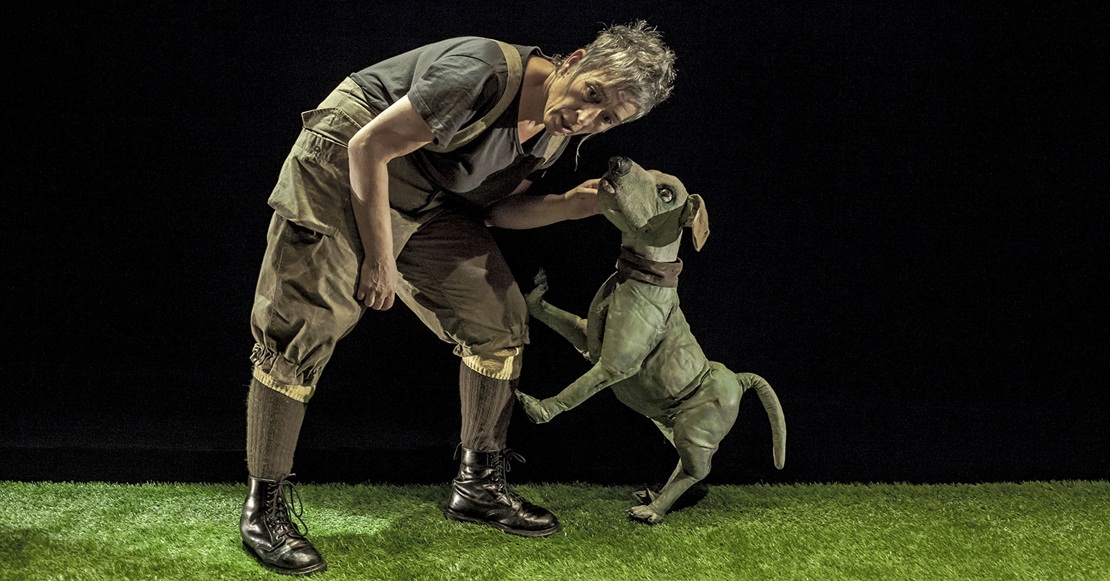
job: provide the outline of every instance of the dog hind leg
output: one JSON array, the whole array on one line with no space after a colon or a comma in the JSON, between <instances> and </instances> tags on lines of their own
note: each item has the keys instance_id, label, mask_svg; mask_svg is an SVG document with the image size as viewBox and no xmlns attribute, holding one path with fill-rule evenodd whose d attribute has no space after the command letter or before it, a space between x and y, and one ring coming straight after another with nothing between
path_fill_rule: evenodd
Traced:
<instances>
[{"instance_id":1,"label":"dog hind leg","mask_svg":"<svg viewBox=\"0 0 1110 581\"><path fill-rule=\"evenodd\" d=\"M629 509L629 518L650 524L655 524L662 521L666 514L680 497L700 480L687 471L681 459L677 465L671 477L658 494L653 493L650 489L644 492L650 497L654 497L648 504L634 506Z\"/></svg>"},{"instance_id":2,"label":"dog hind leg","mask_svg":"<svg viewBox=\"0 0 1110 581\"><path fill-rule=\"evenodd\" d=\"M669 477L664 483L648 486L643 489L634 491L631 496L639 505L647 505L656 499L666 483L678 478L683 467L680 461ZM673 503L670 510L676 510L695 505L708 494L708 487L703 483L696 483ZM674 446L673 428L653 418L652 421L662 433L670 444Z\"/></svg>"},{"instance_id":3,"label":"dog hind leg","mask_svg":"<svg viewBox=\"0 0 1110 581\"><path fill-rule=\"evenodd\" d=\"M729 432L737 417L736 406L722 406L714 402L707 402L685 411L676 416L671 438L679 456L679 462L673 474L657 496L647 505L630 509L630 516L636 520L653 524L661 521L680 497L709 474L713 456L717 450L720 442Z\"/></svg>"},{"instance_id":4,"label":"dog hind leg","mask_svg":"<svg viewBox=\"0 0 1110 581\"><path fill-rule=\"evenodd\" d=\"M632 495L637 502L642 505L646 505L654 501L658 494L650 485L641 490L634 491ZM672 427L663 423L653 417L652 421L672 446L674 446L674 436ZM681 462L680 462L666 482L668 483L676 478L681 470ZM659 487L660 491L663 488Z\"/></svg>"}]
</instances>

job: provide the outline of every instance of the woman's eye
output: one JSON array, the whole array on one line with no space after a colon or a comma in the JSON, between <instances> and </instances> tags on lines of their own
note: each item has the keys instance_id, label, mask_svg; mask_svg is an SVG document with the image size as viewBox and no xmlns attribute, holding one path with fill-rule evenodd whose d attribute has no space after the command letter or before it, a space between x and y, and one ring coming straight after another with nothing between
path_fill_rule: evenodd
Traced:
<instances>
[{"instance_id":1,"label":"woman's eye","mask_svg":"<svg viewBox=\"0 0 1110 581\"><path fill-rule=\"evenodd\" d=\"M659 192L660 197L664 202L669 203L674 200L674 195L672 191L668 188L662 188Z\"/></svg>"}]
</instances>

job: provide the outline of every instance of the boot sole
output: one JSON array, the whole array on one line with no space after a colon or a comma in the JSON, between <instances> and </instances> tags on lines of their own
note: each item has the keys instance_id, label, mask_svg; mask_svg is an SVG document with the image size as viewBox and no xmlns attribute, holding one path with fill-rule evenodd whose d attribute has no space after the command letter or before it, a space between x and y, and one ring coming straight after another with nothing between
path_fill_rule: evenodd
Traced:
<instances>
[{"instance_id":1,"label":"boot sole","mask_svg":"<svg viewBox=\"0 0 1110 581\"><path fill-rule=\"evenodd\" d=\"M449 509L444 509L445 518L460 522L471 523L485 525L501 530L503 532L519 536L532 538L549 536L562 530L561 523L556 522L554 526L548 529L533 530L525 529L518 529L499 523L468 516Z\"/></svg>"},{"instance_id":2,"label":"boot sole","mask_svg":"<svg viewBox=\"0 0 1110 581\"><path fill-rule=\"evenodd\" d=\"M260 565L266 569L276 573L291 576L303 576L308 575L326 570L327 566L326 561L322 561L318 564L300 569L288 569L274 566L266 562L252 549L243 541L242 546L245 552L253 558Z\"/></svg>"}]
</instances>

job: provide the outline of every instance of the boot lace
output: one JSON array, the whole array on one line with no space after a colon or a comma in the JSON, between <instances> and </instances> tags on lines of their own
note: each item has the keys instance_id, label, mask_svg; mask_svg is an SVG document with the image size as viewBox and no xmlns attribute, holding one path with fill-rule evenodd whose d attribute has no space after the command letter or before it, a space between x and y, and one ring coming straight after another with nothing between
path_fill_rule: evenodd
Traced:
<instances>
[{"instance_id":1,"label":"boot lace","mask_svg":"<svg viewBox=\"0 0 1110 581\"><path fill-rule=\"evenodd\" d=\"M304 507L298 491L291 481L286 477L276 484L271 486L268 492L266 519L272 530L278 537L285 537L304 538L308 532L307 524L302 519ZM295 518L296 523L289 517Z\"/></svg>"},{"instance_id":2,"label":"boot lace","mask_svg":"<svg viewBox=\"0 0 1110 581\"><path fill-rule=\"evenodd\" d=\"M511 462L527 463L523 456L511 449L508 448L502 451L492 454L491 467L493 470L493 481L497 486L498 490L508 496L521 502L527 502L523 497L516 493L508 484L507 475L511 468ZM463 447L461 443L456 446L454 457L457 460Z\"/></svg>"},{"instance_id":3,"label":"boot lace","mask_svg":"<svg viewBox=\"0 0 1110 581\"><path fill-rule=\"evenodd\" d=\"M508 483L507 475L511 470L511 462L518 462L522 464L527 462L523 456L511 449L505 449L502 453L494 455L493 466L496 481L500 490L515 499L524 502L523 497L516 493Z\"/></svg>"}]
</instances>

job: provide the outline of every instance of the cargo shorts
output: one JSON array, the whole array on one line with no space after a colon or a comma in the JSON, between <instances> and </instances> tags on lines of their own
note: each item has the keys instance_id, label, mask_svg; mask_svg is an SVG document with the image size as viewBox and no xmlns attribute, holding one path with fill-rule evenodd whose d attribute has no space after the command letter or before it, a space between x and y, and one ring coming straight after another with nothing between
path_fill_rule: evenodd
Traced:
<instances>
[{"instance_id":1,"label":"cargo shorts","mask_svg":"<svg viewBox=\"0 0 1110 581\"><path fill-rule=\"evenodd\" d=\"M269 202L275 211L270 223L251 316L253 377L263 384L304 403L312 397L320 375L332 355L336 342L351 331L367 308L355 298L363 252L352 210L346 142L375 115L359 87L348 78L315 109L302 114L303 128L284 163ZM396 296L473 370L490 377L510 380L519 376L522 348L527 342L527 307L508 266L484 222L482 211L453 201L433 189L408 165L390 163L390 199L394 249L399 277Z\"/></svg>"}]
</instances>

